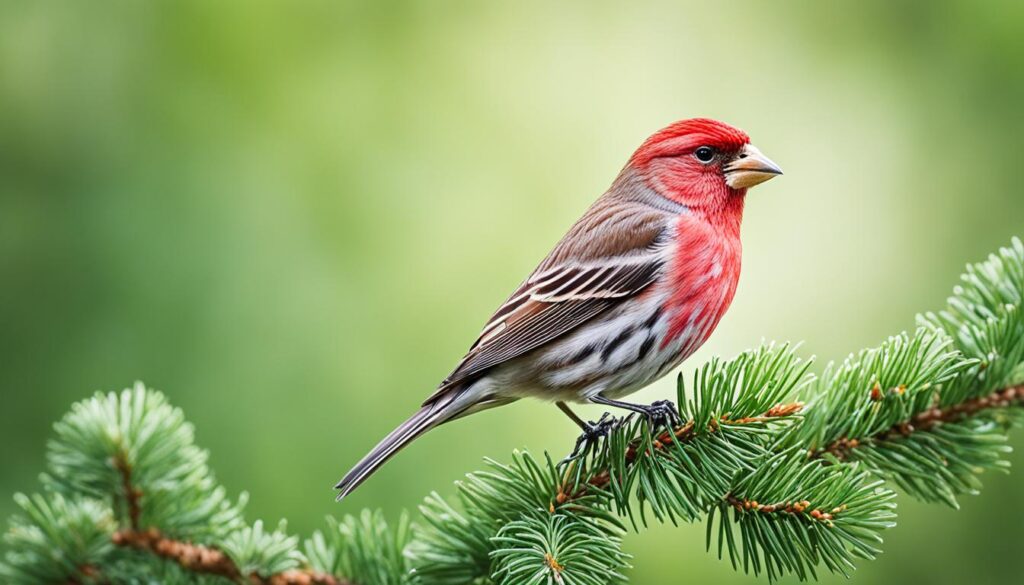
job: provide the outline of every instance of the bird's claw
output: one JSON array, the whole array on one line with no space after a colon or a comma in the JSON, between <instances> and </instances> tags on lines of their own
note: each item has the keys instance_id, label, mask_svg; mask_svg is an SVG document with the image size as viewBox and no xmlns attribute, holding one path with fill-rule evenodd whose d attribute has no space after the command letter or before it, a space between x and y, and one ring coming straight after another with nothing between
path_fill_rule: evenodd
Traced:
<instances>
[{"instance_id":1,"label":"bird's claw","mask_svg":"<svg viewBox=\"0 0 1024 585\"><path fill-rule=\"evenodd\" d=\"M682 424L682 420L677 409L675 404L667 400L660 400L654 402L648 406L645 415L652 430L656 428L662 423L669 428L673 428Z\"/></svg>"},{"instance_id":2,"label":"bird's claw","mask_svg":"<svg viewBox=\"0 0 1024 585\"><path fill-rule=\"evenodd\" d=\"M596 422L591 421L587 423L587 427L577 439L572 453L560 462L558 466L563 466L586 455L592 445L596 445L602 438L606 437L609 433L620 421L614 417L609 412L605 412Z\"/></svg>"}]
</instances>

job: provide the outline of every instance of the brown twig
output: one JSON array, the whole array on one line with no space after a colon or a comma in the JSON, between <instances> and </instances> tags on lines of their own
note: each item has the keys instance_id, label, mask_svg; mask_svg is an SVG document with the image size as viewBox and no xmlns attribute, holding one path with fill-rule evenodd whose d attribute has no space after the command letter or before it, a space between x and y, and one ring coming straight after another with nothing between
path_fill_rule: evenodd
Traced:
<instances>
[{"instance_id":1,"label":"brown twig","mask_svg":"<svg viewBox=\"0 0 1024 585\"><path fill-rule=\"evenodd\" d=\"M1006 407L1018 403L1024 403L1024 385L1019 385L995 391L985 396L972 398L957 404L941 408L937 406L917 414L911 419L897 423L874 436L859 438L841 437L826 447L810 452L810 458L818 458L827 453L841 460L846 459L853 450L867 443L889 440L909 436L915 432L929 430L944 423L957 422L986 409ZM876 385L871 391L870 397L874 401L880 401L881 389Z\"/></svg>"},{"instance_id":2,"label":"brown twig","mask_svg":"<svg viewBox=\"0 0 1024 585\"><path fill-rule=\"evenodd\" d=\"M122 484L122 488L127 506L130 525L133 530L138 530L140 526L141 508L140 500L142 496L141 492L133 486L132 477L132 468L127 459L127 455L123 451L119 451L114 458L114 464L121 476Z\"/></svg>"},{"instance_id":3,"label":"brown twig","mask_svg":"<svg viewBox=\"0 0 1024 585\"><path fill-rule=\"evenodd\" d=\"M149 552L165 559L175 562L185 569L195 573L220 576L237 581L243 578L238 568L228 556L218 549L202 545L166 538L155 527L144 531L134 530L123 530L114 534L113 541L115 545ZM246 581L254 585L352 585L348 581L339 579L331 575L309 569L293 569L265 577L253 573L244 577Z\"/></svg>"},{"instance_id":4,"label":"brown twig","mask_svg":"<svg viewBox=\"0 0 1024 585\"><path fill-rule=\"evenodd\" d=\"M725 500L737 510L758 512L766 514L787 514L804 516L816 521L829 523L840 513L846 510L845 505L834 508L827 512L817 508L812 508L810 502L806 500L795 502L788 502L777 504L760 504L756 501L738 498L729 493Z\"/></svg>"},{"instance_id":5,"label":"brown twig","mask_svg":"<svg viewBox=\"0 0 1024 585\"><path fill-rule=\"evenodd\" d=\"M594 473L586 480L579 483L574 491L568 492L568 475L551 505L551 509L565 504L584 496L590 488L604 489L612 480L610 469L604 469ZM775 419L791 416L799 412L804 407L802 402L775 405L760 416L735 419L722 418L711 423L708 430L713 432L719 428L721 424L747 424L768 422ZM665 450L673 441L688 442L695 434L694 421L689 421L669 431L667 429L651 441L651 448L656 451ZM625 455L626 465L632 465L643 451L641 437L630 442Z\"/></svg>"},{"instance_id":6,"label":"brown twig","mask_svg":"<svg viewBox=\"0 0 1024 585\"><path fill-rule=\"evenodd\" d=\"M116 532L111 539L115 545L148 552L177 563L185 569L195 573L221 576L238 581L243 577L240 570L226 554L215 548L193 543L166 538L155 528L151 527L145 530L140 529L142 491L133 484L131 465L122 451L114 457L114 465L120 473L128 510L129 528ZM352 585L349 581L336 578L332 575L309 569L293 569L265 577L253 573L245 576L246 581L254 585ZM89 570L96 570L90 564L82 568L83 575L89 576Z\"/></svg>"},{"instance_id":7,"label":"brown twig","mask_svg":"<svg viewBox=\"0 0 1024 585\"><path fill-rule=\"evenodd\" d=\"M151 528L145 531L131 530L123 530L113 534L113 541L115 545L149 552L163 558L171 560L188 570L198 573L222 576L231 579L237 579L241 574L231 559L221 551L200 545L164 538L157 529Z\"/></svg>"}]
</instances>

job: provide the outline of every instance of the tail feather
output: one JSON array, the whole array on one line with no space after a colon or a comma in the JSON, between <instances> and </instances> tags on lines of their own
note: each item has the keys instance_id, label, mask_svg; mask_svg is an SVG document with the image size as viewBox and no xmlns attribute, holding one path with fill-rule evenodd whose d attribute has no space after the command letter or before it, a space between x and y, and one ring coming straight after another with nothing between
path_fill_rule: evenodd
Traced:
<instances>
[{"instance_id":1,"label":"tail feather","mask_svg":"<svg viewBox=\"0 0 1024 585\"><path fill-rule=\"evenodd\" d=\"M427 431L458 416L471 405L457 399L455 392L427 404L385 437L345 475L335 487L339 492L337 500L341 500L355 489L389 459L409 443Z\"/></svg>"}]
</instances>

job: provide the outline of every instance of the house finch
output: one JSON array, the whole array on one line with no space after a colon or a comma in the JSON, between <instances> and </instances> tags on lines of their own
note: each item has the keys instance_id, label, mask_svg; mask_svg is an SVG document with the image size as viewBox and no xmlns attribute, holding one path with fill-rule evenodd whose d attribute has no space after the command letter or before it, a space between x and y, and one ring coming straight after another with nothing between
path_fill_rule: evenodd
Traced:
<instances>
[{"instance_id":1,"label":"house finch","mask_svg":"<svg viewBox=\"0 0 1024 585\"><path fill-rule=\"evenodd\" d=\"M541 263L492 316L463 359L415 414L390 433L336 485L341 500L400 449L433 427L462 416L530 396L553 401L589 434L597 430L570 411L567 402L587 402L628 409L654 418L677 415L669 402L640 405L617 400L664 376L705 342L733 300L741 265L740 223L747 189L782 173L778 166L750 144L746 132L711 119L691 119L674 123L650 137L633 155L608 190L583 215Z\"/></svg>"}]
</instances>

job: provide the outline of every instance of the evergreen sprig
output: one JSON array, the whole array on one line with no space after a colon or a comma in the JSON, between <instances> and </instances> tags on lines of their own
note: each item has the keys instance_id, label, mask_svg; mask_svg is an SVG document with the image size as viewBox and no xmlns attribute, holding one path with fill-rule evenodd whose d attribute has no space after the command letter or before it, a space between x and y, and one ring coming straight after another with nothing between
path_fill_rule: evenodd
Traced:
<instances>
[{"instance_id":1,"label":"evergreen sprig","mask_svg":"<svg viewBox=\"0 0 1024 585\"><path fill-rule=\"evenodd\" d=\"M31 497L17 493L14 499L23 512L11 518L10 529L4 537L8 550L4 564L0 564L0 575L9 583L59 583L67 581L70 576L77 574L88 577L98 571L97 562L110 556L114 548L110 537L115 526L110 508L97 501L78 498L66 498L60 494L52 494L49 498L37 493Z\"/></svg>"},{"instance_id":2,"label":"evergreen sprig","mask_svg":"<svg viewBox=\"0 0 1024 585\"><path fill-rule=\"evenodd\" d=\"M55 438L48 443L48 472L43 475L43 485L53 492L79 495L100 500L112 500L114 514L124 524L132 528L158 526L167 536L186 536L201 541L220 538L242 527L240 508L246 500L243 494L238 504L231 503L207 466L207 453L194 444L194 428L186 421L182 410L170 406L163 394L147 391L143 385L137 383L135 388L121 393L98 394L92 399L76 403L69 414L54 426Z\"/></svg>"},{"instance_id":3,"label":"evergreen sprig","mask_svg":"<svg viewBox=\"0 0 1024 585\"><path fill-rule=\"evenodd\" d=\"M1016 237L1010 245L980 264L969 265L945 310L917 317L922 327L912 336L902 334L850 358L839 367L826 370L813 394L814 407L809 409L804 424L795 430L796 442L808 445L816 455L829 454L836 458L865 461L873 471L915 497L957 507L957 495L977 493L981 486L978 476L985 469L1005 469L1006 430L1022 421L1024 392L1024 319L1019 307L1024 296L1024 246Z\"/></svg>"},{"instance_id":4,"label":"evergreen sprig","mask_svg":"<svg viewBox=\"0 0 1024 585\"><path fill-rule=\"evenodd\" d=\"M916 498L956 506L959 495L978 493L982 470L1006 468L1006 431L1024 422L1024 245L1015 238L1010 246L969 268L944 310L918 316L918 330L893 337L813 376L791 346L767 344L729 360L714 359L697 370L688 389L678 381L678 424L665 425L631 417L620 420L608 433L562 461L515 452L509 464L488 460L486 468L457 483L454 498L428 495L414 524L404 515L390 525L379 511L333 520L305 541L287 533L283 522L273 531L243 519L245 494L232 501L217 483L181 411L141 384L120 393L99 394L76 404L55 427L40 494L14 496L20 510L10 521L0 579L13 584L190 583L261 583L279 585L596 584L626 582L630 559L621 546L625 531L643 529L649 522L706 523L707 548L739 570L776 577L815 578L821 570L849 574L857 558L871 559L880 552L881 531L893 526L895 502L890 483Z\"/></svg>"},{"instance_id":5,"label":"evergreen sprig","mask_svg":"<svg viewBox=\"0 0 1024 585\"><path fill-rule=\"evenodd\" d=\"M628 557L619 550L624 526L601 504L607 500L600 495L581 497L573 506L556 509L552 499L560 483L558 470L548 458L541 464L526 452L516 452L510 465L488 460L489 469L468 475L465 481L457 483L458 505L452 505L435 493L428 497L421 509L424 525L412 554L416 559L417 573L425 582L452 585L486 580L493 576L498 583L521 583L523 574L546 575L552 579L563 578L556 550L589 551L600 558L604 571L594 572L607 580L626 568ZM504 546L518 538L521 543L530 542L530 547ZM585 573L568 582L587 578ZM538 546L545 549L538 555Z\"/></svg>"},{"instance_id":6,"label":"evergreen sprig","mask_svg":"<svg viewBox=\"0 0 1024 585\"><path fill-rule=\"evenodd\" d=\"M830 465L808 460L802 451L790 450L776 454L749 473L741 474L728 494L708 512L708 549L712 546L714 515L718 513L718 557L722 558L724 548L734 568L742 567L744 572L767 573L770 580L786 574L794 574L802 580L816 576L816 567L823 566L829 571L847 574L854 569L854 558L873 559L880 551L881 538L878 531L894 526L894 493L867 472L849 464ZM733 533L734 526L739 535L738 542Z\"/></svg>"},{"instance_id":7,"label":"evergreen sprig","mask_svg":"<svg viewBox=\"0 0 1024 585\"><path fill-rule=\"evenodd\" d=\"M325 530L315 532L304 544L305 555L312 567L323 574L335 576L338 582L369 584L384 583L403 585L416 582L412 565L406 553L412 541L412 527L406 513L400 516L396 525L391 527L380 511L364 510L358 517L346 516L340 521L327 516Z\"/></svg>"}]
</instances>

